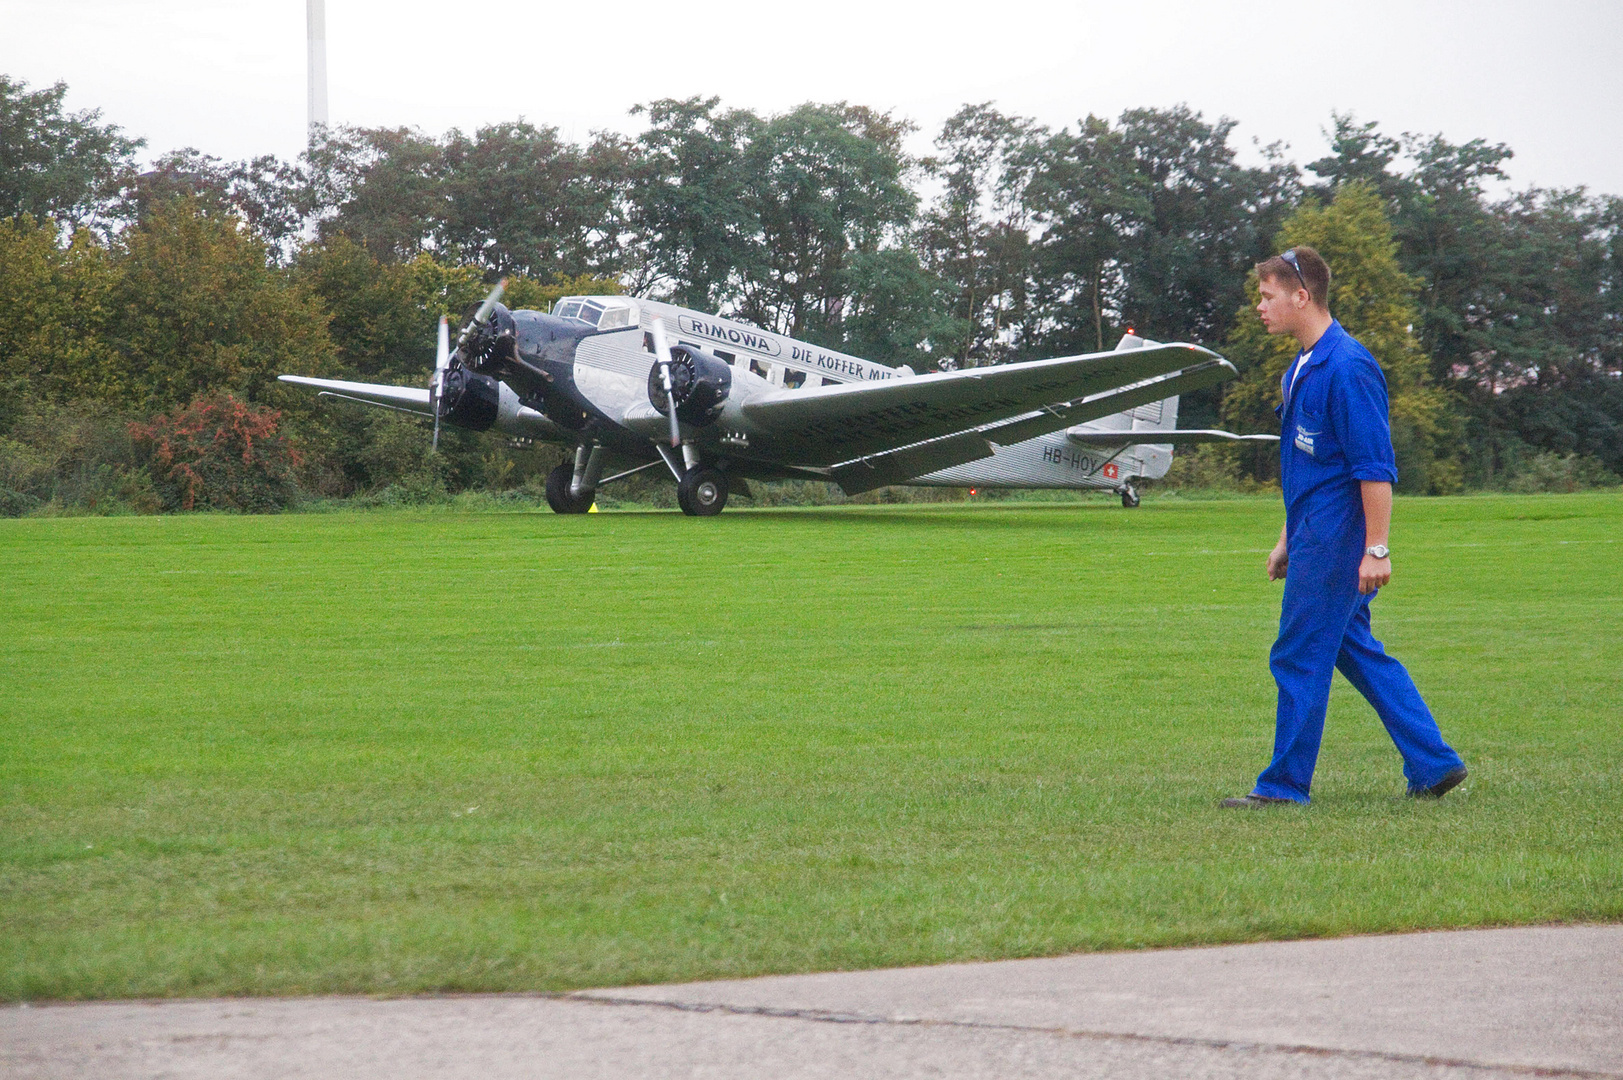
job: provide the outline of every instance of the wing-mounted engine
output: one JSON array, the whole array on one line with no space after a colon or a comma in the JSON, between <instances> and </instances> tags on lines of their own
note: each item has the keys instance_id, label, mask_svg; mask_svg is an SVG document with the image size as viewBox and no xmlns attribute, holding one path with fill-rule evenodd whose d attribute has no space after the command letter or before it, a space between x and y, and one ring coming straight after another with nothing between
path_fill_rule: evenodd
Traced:
<instances>
[{"instance_id":1,"label":"wing-mounted engine","mask_svg":"<svg viewBox=\"0 0 1623 1080\"><path fill-rule=\"evenodd\" d=\"M443 420L457 426L477 431L486 431L494 425L500 413L501 401L500 387L496 379L461 366L451 366L441 374L439 385L439 412Z\"/></svg>"},{"instance_id":2,"label":"wing-mounted engine","mask_svg":"<svg viewBox=\"0 0 1623 1080\"><path fill-rule=\"evenodd\" d=\"M680 344L670 347L669 371L672 390L668 396L664 389L661 365L656 365L649 371L648 392L650 403L662 414L669 416L671 396L675 398L677 419L683 423L695 426L704 426L714 422L726 401L732 385L732 369L724 361L694 346Z\"/></svg>"}]
</instances>

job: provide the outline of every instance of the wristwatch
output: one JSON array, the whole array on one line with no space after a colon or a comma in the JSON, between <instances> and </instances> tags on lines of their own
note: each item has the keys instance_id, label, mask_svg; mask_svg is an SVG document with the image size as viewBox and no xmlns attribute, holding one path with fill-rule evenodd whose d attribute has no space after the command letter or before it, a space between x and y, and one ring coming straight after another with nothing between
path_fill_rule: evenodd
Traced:
<instances>
[{"instance_id":1,"label":"wristwatch","mask_svg":"<svg viewBox=\"0 0 1623 1080\"><path fill-rule=\"evenodd\" d=\"M1390 551L1389 547L1384 544L1378 544L1366 548L1366 554L1377 559L1385 559L1389 557Z\"/></svg>"}]
</instances>

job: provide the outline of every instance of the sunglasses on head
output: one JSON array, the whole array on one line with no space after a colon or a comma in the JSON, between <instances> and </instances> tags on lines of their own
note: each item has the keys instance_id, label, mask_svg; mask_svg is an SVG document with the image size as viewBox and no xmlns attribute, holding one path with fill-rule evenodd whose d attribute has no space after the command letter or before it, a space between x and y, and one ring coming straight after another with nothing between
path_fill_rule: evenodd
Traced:
<instances>
[{"instance_id":1,"label":"sunglasses on head","mask_svg":"<svg viewBox=\"0 0 1623 1080\"><path fill-rule=\"evenodd\" d=\"M1295 254L1294 249L1288 249L1280 255L1281 259L1290 265L1295 272L1303 288L1311 294L1312 291L1305 280L1302 269Z\"/></svg>"}]
</instances>

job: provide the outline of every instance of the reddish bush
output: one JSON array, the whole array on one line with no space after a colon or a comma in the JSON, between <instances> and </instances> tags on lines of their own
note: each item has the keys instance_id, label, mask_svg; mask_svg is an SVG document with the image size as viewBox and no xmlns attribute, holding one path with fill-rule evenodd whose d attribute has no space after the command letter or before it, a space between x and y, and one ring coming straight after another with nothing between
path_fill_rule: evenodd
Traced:
<instances>
[{"instance_id":1,"label":"reddish bush","mask_svg":"<svg viewBox=\"0 0 1623 1080\"><path fill-rule=\"evenodd\" d=\"M298 454L278 431L280 412L243 402L227 394L198 399L188 406L144 423L131 423L130 434L145 457L165 510L192 510L200 507L255 512L275 511L290 504L297 495L294 472L299 463Z\"/></svg>"}]
</instances>

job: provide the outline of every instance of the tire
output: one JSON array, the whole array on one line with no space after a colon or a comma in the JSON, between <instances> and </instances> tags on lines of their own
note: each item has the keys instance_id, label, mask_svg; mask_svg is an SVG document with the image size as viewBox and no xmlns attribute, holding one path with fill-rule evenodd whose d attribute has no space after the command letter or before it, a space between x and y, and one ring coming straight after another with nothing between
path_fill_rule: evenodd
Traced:
<instances>
[{"instance_id":1,"label":"tire","mask_svg":"<svg viewBox=\"0 0 1623 1080\"><path fill-rule=\"evenodd\" d=\"M547 501L551 509L557 514L582 514L587 513L595 500L595 491L583 491L578 499L571 496L570 489L573 478L573 465L565 462L553 469L547 476L545 487Z\"/></svg>"},{"instance_id":2,"label":"tire","mask_svg":"<svg viewBox=\"0 0 1623 1080\"><path fill-rule=\"evenodd\" d=\"M678 485L678 501L684 513L693 516L712 516L720 513L726 504L729 490L726 474L718 469L700 467L689 470Z\"/></svg>"},{"instance_id":3,"label":"tire","mask_svg":"<svg viewBox=\"0 0 1623 1080\"><path fill-rule=\"evenodd\" d=\"M1138 507L1141 501L1139 494L1133 486L1129 485L1121 490L1121 498L1122 506L1129 509Z\"/></svg>"}]
</instances>

